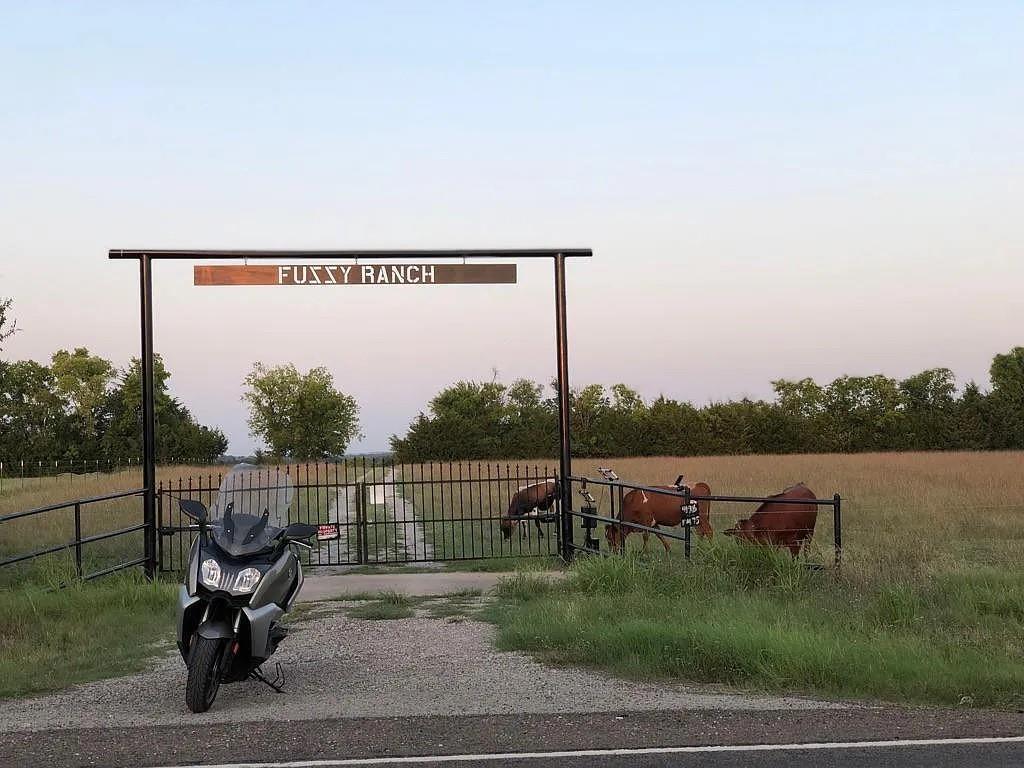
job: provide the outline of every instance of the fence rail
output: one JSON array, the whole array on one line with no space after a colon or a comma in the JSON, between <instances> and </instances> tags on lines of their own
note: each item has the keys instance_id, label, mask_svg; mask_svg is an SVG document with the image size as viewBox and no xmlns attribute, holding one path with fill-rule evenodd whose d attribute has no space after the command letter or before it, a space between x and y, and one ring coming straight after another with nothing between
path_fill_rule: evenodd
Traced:
<instances>
[{"instance_id":1,"label":"fence rail","mask_svg":"<svg viewBox=\"0 0 1024 768\"><path fill-rule=\"evenodd\" d=\"M277 477L286 476L296 493L289 510L289 521L337 526L337 537L319 542L319 548L302 555L305 563L315 566L337 566L414 563L532 557L555 557L561 553L557 517L519 526L507 540L500 529L511 498L521 487L554 478L557 472L550 466L487 462L438 462L419 464L396 464L383 459L362 457L344 462L285 465L263 469L264 484L272 486ZM224 473L211 473L159 483L157 495L159 528L158 555L161 571L178 572L185 566L190 544L188 522L178 508L177 499L188 498L211 504Z\"/></svg>"},{"instance_id":2,"label":"fence rail","mask_svg":"<svg viewBox=\"0 0 1024 768\"><path fill-rule=\"evenodd\" d=\"M96 459L0 459L0 493L23 489L40 488L51 482L64 482L73 487L77 478L137 471L141 471L140 459L136 457L115 458L109 457ZM216 463L205 460L183 458L163 462L165 466L210 466Z\"/></svg>"},{"instance_id":3,"label":"fence rail","mask_svg":"<svg viewBox=\"0 0 1024 768\"><path fill-rule=\"evenodd\" d=\"M23 529L21 538L28 539L61 537L60 529L68 526L47 524L31 519L70 510L73 514L70 538L63 538L58 542L0 558L0 570L5 568L63 552L73 554L74 574L77 579L86 581L144 563L145 557L133 557L130 553L139 554L141 547L114 547L102 557L92 558L97 563L102 562L104 566L91 571L86 565L85 550L86 545L104 542L144 531L148 526L144 523L121 525L112 529L84 535L83 508L122 500L142 497L146 489L133 489L113 493L52 504L0 516L0 525L4 525L2 531L6 534L12 529L10 524L18 522ZM13 546L5 535L5 549ZM141 503L138 509L138 517L141 518ZM114 519L124 517L118 513Z\"/></svg>"},{"instance_id":4,"label":"fence rail","mask_svg":"<svg viewBox=\"0 0 1024 768\"><path fill-rule=\"evenodd\" d=\"M522 489L552 480L564 491L553 466L482 462L396 464L384 459L362 457L341 462L261 466L258 489L277 487L283 477L294 490L287 521L326 526L318 548L301 554L306 565L339 566L534 557L570 557L579 552L601 552L603 543L594 534L600 524L614 525L680 543L684 558L692 555L694 526L685 519L677 529L656 528L621 519L624 496L631 491L680 497L680 504L707 504L709 527L713 517L719 530L752 513L750 505L777 502L778 498L734 495L698 495L683 487L655 487L612 478L568 477L570 498L576 501L585 490L582 503L563 510L558 492L546 511L535 509L510 516L512 498ZM142 501L147 489L138 488L73 500L0 515L0 584L9 583L8 576L44 557L70 557L76 577L87 580L144 563L149 571L180 572L186 563L191 542L190 522L179 509L178 499L194 499L211 506L223 478L223 471L206 471L159 482L154 490L158 516L151 527L144 521ZM801 503L832 509L831 521L819 520L815 532L818 542L830 541L834 565L842 562L842 501L837 493L833 498L799 499ZM573 540L577 520L585 536L580 544ZM600 488L601 502L588 491Z\"/></svg>"},{"instance_id":5,"label":"fence rail","mask_svg":"<svg viewBox=\"0 0 1024 768\"><path fill-rule=\"evenodd\" d=\"M710 518L711 503L740 504L758 504L797 503L831 508L833 563L838 569L842 562L842 497L837 493L830 498L817 498L781 499L777 497L765 497L711 494L693 494L688 487L667 488L638 484L618 479L596 478L575 476L569 478L569 483L577 487L577 494L585 498L579 510L570 509L568 515L581 519L585 537L583 546L568 541L568 546L574 551L593 553L600 551L600 540L594 538L593 533L599 523L621 526L640 533L653 533L663 538L682 542L684 557L690 558L692 550L692 525L688 523L686 515L681 515L680 532L646 526L638 523L622 520L616 514L616 505L621 513L625 492L639 490L645 493L679 497L681 504L708 502ZM608 489L609 515L597 514L597 500L586 491L590 485ZM725 510L717 514L728 519L743 512ZM776 529L775 533L792 533L790 529Z\"/></svg>"}]
</instances>

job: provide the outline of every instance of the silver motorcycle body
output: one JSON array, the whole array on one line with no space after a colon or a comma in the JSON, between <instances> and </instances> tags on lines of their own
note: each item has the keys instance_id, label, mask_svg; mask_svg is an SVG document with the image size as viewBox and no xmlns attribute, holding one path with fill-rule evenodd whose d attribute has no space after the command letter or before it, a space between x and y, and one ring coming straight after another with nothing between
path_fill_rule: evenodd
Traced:
<instances>
[{"instance_id":1,"label":"silver motorcycle body","mask_svg":"<svg viewBox=\"0 0 1024 768\"><path fill-rule=\"evenodd\" d=\"M238 465L224 478L216 500L208 510L198 501L181 499L181 509L196 520L198 535L192 543L184 581L179 588L177 632L177 645L189 671L185 702L193 712L204 712L213 702L220 684L255 678L280 691L279 683L266 679L260 669L288 633L280 621L293 605L303 583L301 562L294 549L317 532L313 525L287 523L287 510L294 492L289 477L248 465Z\"/></svg>"}]
</instances>

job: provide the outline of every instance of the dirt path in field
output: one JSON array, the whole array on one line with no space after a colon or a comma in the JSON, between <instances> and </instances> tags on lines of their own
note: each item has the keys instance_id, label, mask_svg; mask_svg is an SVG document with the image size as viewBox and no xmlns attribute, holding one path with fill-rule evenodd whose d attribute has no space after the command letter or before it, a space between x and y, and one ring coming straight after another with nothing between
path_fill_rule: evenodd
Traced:
<instances>
[{"instance_id":1,"label":"dirt path in field","mask_svg":"<svg viewBox=\"0 0 1024 768\"><path fill-rule=\"evenodd\" d=\"M329 504L328 521L339 523L339 539L320 542L321 560L332 563L339 563L356 562L358 558L358 551L356 531L354 524L357 518L356 513L357 502L355 489L348 487L337 488L334 497Z\"/></svg>"},{"instance_id":2,"label":"dirt path in field","mask_svg":"<svg viewBox=\"0 0 1024 768\"><path fill-rule=\"evenodd\" d=\"M399 539L396 543L399 553L404 551L405 559L412 560L429 560L433 558L433 546L426 538L424 525L417 519L412 502L401 494L400 485L395 483L394 468L386 474L384 482L390 485L393 492L390 496L385 493L384 498L385 514L390 516L397 524L396 528Z\"/></svg>"},{"instance_id":3,"label":"dirt path in field","mask_svg":"<svg viewBox=\"0 0 1024 768\"><path fill-rule=\"evenodd\" d=\"M401 481L396 481L393 467L378 482L371 471L359 478L359 482L365 483L368 489L367 519L369 527L381 533L369 540L376 542L376 547L367 553L370 562L397 562L431 560L434 553L432 544L425 535L424 525L417 517L413 502L401 494ZM355 523L357 519L357 493L354 487L339 487L329 506L328 520L339 523L339 539L321 542L322 561L341 564L358 562L358 543Z\"/></svg>"}]
</instances>

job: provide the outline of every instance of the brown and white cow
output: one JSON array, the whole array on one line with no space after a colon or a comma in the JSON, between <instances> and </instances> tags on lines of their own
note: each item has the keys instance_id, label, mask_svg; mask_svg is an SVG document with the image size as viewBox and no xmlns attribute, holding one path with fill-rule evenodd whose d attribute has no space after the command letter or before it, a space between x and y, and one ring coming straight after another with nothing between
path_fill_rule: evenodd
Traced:
<instances>
[{"instance_id":1,"label":"brown and white cow","mask_svg":"<svg viewBox=\"0 0 1024 768\"><path fill-rule=\"evenodd\" d=\"M815 499L815 494L801 482L771 497L772 501L763 502L750 517L738 521L736 527L725 531L725 535L732 536L740 540L790 549L791 556L796 557L813 535L817 513L817 505L800 502L805 499Z\"/></svg>"},{"instance_id":2,"label":"brown and white cow","mask_svg":"<svg viewBox=\"0 0 1024 768\"><path fill-rule=\"evenodd\" d=\"M681 498L677 495L661 494L635 489L624 495L618 517L619 523L605 525L605 537L613 551L624 551L626 538L637 529L621 523L633 523L652 528L681 525L683 513ZM710 521L710 501L697 501L699 519L696 529L699 535L709 538L713 536L713 531ZM691 487L691 494L695 496L709 496L712 490L706 483L700 482ZM640 531L643 538L642 552L647 550L649 531ZM668 553L671 549L668 540L659 534L655 533ZM651 487L677 492L676 486L653 486Z\"/></svg>"},{"instance_id":3,"label":"brown and white cow","mask_svg":"<svg viewBox=\"0 0 1024 768\"><path fill-rule=\"evenodd\" d=\"M533 517L539 538L544 536L539 516L539 512L550 510L558 496L559 489L557 480L553 478L521 487L511 498L507 512L500 520L499 526L503 536L506 540L510 539L514 527L522 518Z\"/></svg>"}]
</instances>

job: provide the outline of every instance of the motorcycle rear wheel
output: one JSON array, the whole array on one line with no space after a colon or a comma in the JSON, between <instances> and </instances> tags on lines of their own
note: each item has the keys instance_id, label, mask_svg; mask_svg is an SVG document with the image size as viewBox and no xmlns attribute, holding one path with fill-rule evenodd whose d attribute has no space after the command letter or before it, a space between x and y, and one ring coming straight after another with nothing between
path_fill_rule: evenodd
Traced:
<instances>
[{"instance_id":1,"label":"motorcycle rear wheel","mask_svg":"<svg viewBox=\"0 0 1024 768\"><path fill-rule=\"evenodd\" d=\"M186 704L193 713L201 713L207 711L213 703L219 689L222 673L222 662L224 655L224 644L228 641L196 637L189 656L186 690Z\"/></svg>"}]
</instances>

